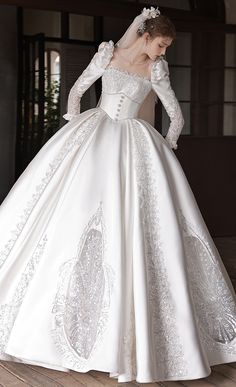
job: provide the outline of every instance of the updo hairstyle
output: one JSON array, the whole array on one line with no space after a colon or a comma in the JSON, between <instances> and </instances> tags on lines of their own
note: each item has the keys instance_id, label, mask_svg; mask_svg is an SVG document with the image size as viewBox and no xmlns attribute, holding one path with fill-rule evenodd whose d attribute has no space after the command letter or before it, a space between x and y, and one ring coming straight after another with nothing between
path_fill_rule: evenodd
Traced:
<instances>
[{"instance_id":1,"label":"updo hairstyle","mask_svg":"<svg viewBox=\"0 0 236 387\"><path fill-rule=\"evenodd\" d=\"M160 15L154 18L146 19L143 23L143 24L137 31L138 36L142 36L145 32L148 32L152 39L156 38L157 36L168 37L174 40L176 39L176 30L174 25L170 19L166 16L164 15Z\"/></svg>"}]
</instances>

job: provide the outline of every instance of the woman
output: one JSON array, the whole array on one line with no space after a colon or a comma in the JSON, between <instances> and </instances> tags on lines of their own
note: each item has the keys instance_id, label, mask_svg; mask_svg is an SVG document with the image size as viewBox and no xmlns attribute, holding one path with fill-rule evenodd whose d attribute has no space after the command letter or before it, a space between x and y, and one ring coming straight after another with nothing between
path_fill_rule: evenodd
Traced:
<instances>
[{"instance_id":1,"label":"woman","mask_svg":"<svg viewBox=\"0 0 236 387\"><path fill-rule=\"evenodd\" d=\"M70 90L67 113L63 116L69 121L41 149L16 182L0 208L1 261L0 278L0 347L1 359L34 364L63 371L87 372L92 369L107 372L119 382L135 380L142 383L154 381L196 379L211 374L211 365L236 361L236 301L234 289L198 207L185 175L174 153L184 121L180 107L170 84L168 64L163 56L175 37L174 25L151 6L136 17L116 46L112 40L100 44L98 51ZM96 107L80 113L80 98L93 82L102 76L102 95ZM154 103L157 95L172 120L165 139L152 125Z\"/></svg>"}]
</instances>

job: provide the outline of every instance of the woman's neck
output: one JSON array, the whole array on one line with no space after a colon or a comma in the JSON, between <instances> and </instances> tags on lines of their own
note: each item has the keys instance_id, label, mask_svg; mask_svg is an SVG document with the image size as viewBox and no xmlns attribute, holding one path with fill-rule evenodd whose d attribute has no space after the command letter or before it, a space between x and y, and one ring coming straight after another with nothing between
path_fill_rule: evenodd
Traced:
<instances>
[{"instance_id":1,"label":"woman's neck","mask_svg":"<svg viewBox=\"0 0 236 387\"><path fill-rule=\"evenodd\" d=\"M146 66L150 62L150 58L149 57L143 50L144 43L142 39L137 39L131 46L127 48L123 48L118 46L117 54L128 64L134 66L138 65L142 66Z\"/></svg>"}]
</instances>

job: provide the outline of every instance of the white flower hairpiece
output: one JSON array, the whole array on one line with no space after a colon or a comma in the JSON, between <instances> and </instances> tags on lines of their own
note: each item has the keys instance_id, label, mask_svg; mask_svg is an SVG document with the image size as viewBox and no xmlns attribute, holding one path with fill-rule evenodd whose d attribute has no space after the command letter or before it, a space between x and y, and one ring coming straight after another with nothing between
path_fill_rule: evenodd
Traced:
<instances>
[{"instance_id":1,"label":"white flower hairpiece","mask_svg":"<svg viewBox=\"0 0 236 387\"><path fill-rule=\"evenodd\" d=\"M160 11L158 7L156 9L153 7L152 7L148 9L147 8L143 8L142 13L142 14L145 18L146 19L154 18L160 15Z\"/></svg>"},{"instance_id":2,"label":"white flower hairpiece","mask_svg":"<svg viewBox=\"0 0 236 387\"><path fill-rule=\"evenodd\" d=\"M143 33L145 30L145 20L148 19L154 18L158 17L161 13L158 7L156 9L153 7L148 8L150 9L145 8L144 7L141 13L143 20L141 24L138 29L138 31Z\"/></svg>"}]
</instances>

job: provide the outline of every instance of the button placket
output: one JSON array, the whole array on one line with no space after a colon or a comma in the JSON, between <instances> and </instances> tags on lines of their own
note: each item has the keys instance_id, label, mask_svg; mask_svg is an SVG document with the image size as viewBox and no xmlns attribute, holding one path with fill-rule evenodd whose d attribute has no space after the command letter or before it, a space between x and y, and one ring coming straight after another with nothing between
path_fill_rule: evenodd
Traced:
<instances>
[{"instance_id":1,"label":"button placket","mask_svg":"<svg viewBox=\"0 0 236 387\"><path fill-rule=\"evenodd\" d=\"M121 95L120 100L118 104L117 111L115 115L115 120L117 121L118 119L122 104L124 101L124 95Z\"/></svg>"}]
</instances>

